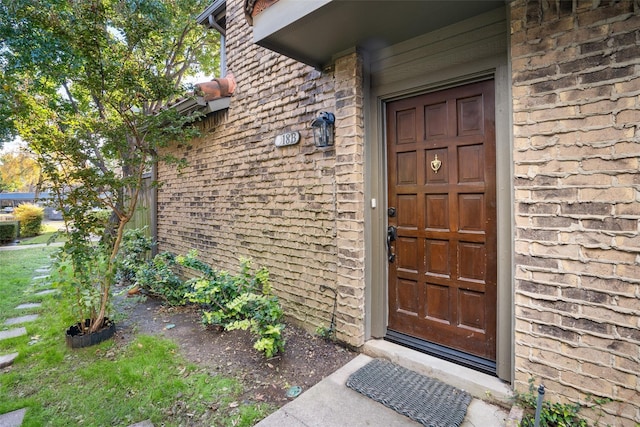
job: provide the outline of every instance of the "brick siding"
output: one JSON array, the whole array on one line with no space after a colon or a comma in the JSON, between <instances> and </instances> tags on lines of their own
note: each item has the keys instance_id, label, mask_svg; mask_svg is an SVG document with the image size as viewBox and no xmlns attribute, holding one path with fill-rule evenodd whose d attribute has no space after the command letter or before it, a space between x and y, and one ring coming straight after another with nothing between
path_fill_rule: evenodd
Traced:
<instances>
[{"instance_id":1,"label":"brick siding","mask_svg":"<svg viewBox=\"0 0 640 427\"><path fill-rule=\"evenodd\" d=\"M168 148L165 153L187 161L189 165L181 170L163 163L157 167L161 185L158 191L158 250L183 253L196 248L201 258L215 267L232 271L238 267L239 256L252 259L255 266L267 266L272 284L290 318L311 330L320 325L329 326L333 308L333 292L319 289L322 284L338 291L337 338L356 347L364 343L364 253L363 184L362 64L355 53L336 60L333 67L321 72L253 44L251 27L247 25L242 9L242 0L227 0L227 54L229 71L233 72L238 85L228 111L215 113L203 122L205 133L201 138ZM330 111L336 115L336 143L334 148L318 149L314 146L309 124L320 111ZM297 145L279 148L274 145L275 135L291 131L301 132L301 142Z\"/></svg>"},{"instance_id":2,"label":"brick siding","mask_svg":"<svg viewBox=\"0 0 640 427\"><path fill-rule=\"evenodd\" d=\"M515 388L526 390L530 376L547 387L546 399L584 402L588 394L615 400L606 405L601 424L636 426L640 419L640 241L638 230L640 177L638 173L640 151L640 4L631 0L566 1L518 0L511 3L511 48L513 76L515 222L515 293Z\"/></svg>"}]
</instances>

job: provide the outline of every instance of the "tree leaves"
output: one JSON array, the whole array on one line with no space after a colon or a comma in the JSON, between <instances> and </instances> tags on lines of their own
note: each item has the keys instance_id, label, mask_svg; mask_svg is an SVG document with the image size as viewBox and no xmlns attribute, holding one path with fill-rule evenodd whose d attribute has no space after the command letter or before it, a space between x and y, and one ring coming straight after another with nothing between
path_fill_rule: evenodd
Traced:
<instances>
[{"instance_id":1,"label":"tree leaves","mask_svg":"<svg viewBox=\"0 0 640 427\"><path fill-rule=\"evenodd\" d=\"M200 70L210 71L219 48L219 35L196 24L194 18L208 6L207 0L14 0L0 3L0 71L3 83L0 89L0 138L6 140L19 134L38 158L46 184L54 196L66 222L74 227L66 248L73 255L91 253L91 248L83 248L96 230L95 224L87 219L94 208L108 209L113 213L100 242L108 257L100 287L99 307L95 308L99 324L107 305L116 257L126 224L134 214L143 176L158 159L158 149L174 141L188 140L198 133L197 128L189 125L198 117L181 115L166 106L177 97L184 95L183 78ZM82 269L87 260L79 256L72 256L77 271Z\"/></svg>"}]
</instances>

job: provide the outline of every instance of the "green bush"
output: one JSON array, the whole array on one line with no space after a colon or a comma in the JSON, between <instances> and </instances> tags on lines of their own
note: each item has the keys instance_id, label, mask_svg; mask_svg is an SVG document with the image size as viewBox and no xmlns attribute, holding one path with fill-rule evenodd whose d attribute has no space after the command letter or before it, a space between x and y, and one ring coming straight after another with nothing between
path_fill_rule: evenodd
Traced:
<instances>
[{"instance_id":1,"label":"green bush","mask_svg":"<svg viewBox=\"0 0 640 427\"><path fill-rule=\"evenodd\" d=\"M264 267L258 270L252 275L249 260L241 259L241 270L239 274L232 275L224 271L215 271L195 258L196 253L192 252L185 256L180 256L175 259L178 264L200 271L204 275L189 280L192 291L186 295L188 300L203 305L203 323L222 326L227 330L233 330L238 329L249 330L258 337L253 347L268 357L272 357L284 350L285 341L282 332L285 326L282 321L283 311L279 303L277 296L273 295L268 279L269 273Z\"/></svg>"},{"instance_id":2,"label":"green bush","mask_svg":"<svg viewBox=\"0 0 640 427\"><path fill-rule=\"evenodd\" d=\"M137 271L135 278L136 284L148 292L163 299L170 305L183 305L186 301L185 296L190 289L189 284L183 281L174 271L177 267L174 254L165 252L157 255L150 261L146 262Z\"/></svg>"},{"instance_id":3,"label":"green bush","mask_svg":"<svg viewBox=\"0 0 640 427\"><path fill-rule=\"evenodd\" d=\"M0 221L0 243L5 244L3 243L8 243L12 242L17 239L19 223L16 221Z\"/></svg>"},{"instance_id":4,"label":"green bush","mask_svg":"<svg viewBox=\"0 0 640 427\"><path fill-rule=\"evenodd\" d=\"M249 330L258 337L253 347L269 358L284 351L285 342L282 333L285 326L282 321L283 311L276 296L272 293L268 278L268 271L263 267L252 274L249 260L241 259L241 272L235 276L224 271L218 271L196 258L197 253L193 250L189 254L176 256L167 252L159 254L136 271L136 284L148 292L164 299L171 305L179 305L190 302L199 304L203 310L202 323L221 326L227 330ZM175 270L183 267L200 274L186 281L181 280Z\"/></svg>"},{"instance_id":5,"label":"green bush","mask_svg":"<svg viewBox=\"0 0 640 427\"><path fill-rule=\"evenodd\" d=\"M43 208L33 204L26 203L18 206L13 213L16 218L20 223L20 237L32 237L40 234L42 222L44 218L44 210Z\"/></svg>"},{"instance_id":6,"label":"green bush","mask_svg":"<svg viewBox=\"0 0 640 427\"><path fill-rule=\"evenodd\" d=\"M142 228L126 230L123 236L123 240L117 258L116 281L123 285L129 285L134 282L138 271L145 266L148 252L152 249L153 242L151 238L146 236L146 227Z\"/></svg>"}]
</instances>

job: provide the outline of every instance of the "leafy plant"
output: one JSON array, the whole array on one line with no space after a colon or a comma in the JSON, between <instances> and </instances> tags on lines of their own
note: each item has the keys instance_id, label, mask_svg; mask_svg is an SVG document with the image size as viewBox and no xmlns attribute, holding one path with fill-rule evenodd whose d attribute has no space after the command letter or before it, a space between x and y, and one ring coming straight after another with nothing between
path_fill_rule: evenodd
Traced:
<instances>
[{"instance_id":1,"label":"leafy plant","mask_svg":"<svg viewBox=\"0 0 640 427\"><path fill-rule=\"evenodd\" d=\"M186 303L186 294L190 290L189 285L182 280L175 272L176 266L175 256L168 252L163 252L155 256L152 260L145 263L137 271L135 278L135 283L148 292L163 299L170 305L180 305Z\"/></svg>"},{"instance_id":2,"label":"leafy plant","mask_svg":"<svg viewBox=\"0 0 640 427\"><path fill-rule=\"evenodd\" d=\"M195 252L191 252L186 256L176 258L178 264L200 271L204 275L188 280L192 289L186 296L189 301L203 305L203 323L222 326L227 330L249 330L258 337L253 347L268 357L272 357L284 350L285 341L282 332L285 326L282 322L283 312L278 299L272 292L270 284L268 271L263 267L252 274L250 261L246 259L241 259L241 268L239 274L233 275L225 271L215 271L205 264L197 261Z\"/></svg>"},{"instance_id":3,"label":"leafy plant","mask_svg":"<svg viewBox=\"0 0 640 427\"><path fill-rule=\"evenodd\" d=\"M540 415L540 426L545 427L585 427L589 426L587 420L581 417L579 413L585 406L579 403L566 403L552 402L548 400L543 400ZM530 377L528 393L516 393L516 400L519 405L525 409L525 414L519 426L522 427L534 427L535 423L535 413L537 405L538 393L534 383L534 379ZM588 397L587 401L592 403L591 407L600 407L610 401L610 399Z\"/></svg>"},{"instance_id":4,"label":"leafy plant","mask_svg":"<svg viewBox=\"0 0 640 427\"><path fill-rule=\"evenodd\" d=\"M77 319L79 328L86 333L92 326L91 320L97 318L97 311L101 304L105 276L108 274L108 254L102 245L77 244L65 246L58 254L57 260L54 264L55 268L51 275L54 287L60 288L67 300L71 301L70 310L75 319ZM106 310L111 308L107 305ZM91 321L86 324L86 320Z\"/></svg>"},{"instance_id":5,"label":"leafy plant","mask_svg":"<svg viewBox=\"0 0 640 427\"><path fill-rule=\"evenodd\" d=\"M329 327L327 327L323 325L317 327L315 331L317 335L325 339L326 340L333 341L336 339L335 334L335 330Z\"/></svg>"},{"instance_id":6,"label":"leafy plant","mask_svg":"<svg viewBox=\"0 0 640 427\"><path fill-rule=\"evenodd\" d=\"M13 241L17 238L19 225L17 221L2 221L0 224L0 243L8 243Z\"/></svg>"},{"instance_id":7,"label":"leafy plant","mask_svg":"<svg viewBox=\"0 0 640 427\"><path fill-rule=\"evenodd\" d=\"M120 250L118 254L117 261L116 281L121 284L126 285L134 283L136 278L137 272L145 265L148 252L152 249L153 244L152 239L145 235L145 231L146 227L138 229L132 229L125 231Z\"/></svg>"},{"instance_id":8,"label":"leafy plant","mask_svg":"<svg viewBox=\"0 0 640 427\"><path fill-rule=\"evenodd\" d=\"M20 235L23 237L30 237L37 236L41 231L42 222L44 217L44 209L36 205L29 203L24 203L15 208L13 214L20 223Z\"/></svg>"}]
</instances>

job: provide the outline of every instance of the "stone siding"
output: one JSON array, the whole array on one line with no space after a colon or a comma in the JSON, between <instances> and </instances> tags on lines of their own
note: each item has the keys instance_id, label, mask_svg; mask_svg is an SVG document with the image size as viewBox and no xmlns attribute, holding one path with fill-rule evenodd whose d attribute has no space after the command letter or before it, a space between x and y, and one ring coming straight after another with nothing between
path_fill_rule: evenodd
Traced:
<instances>
[{"instance_id":1,"label":"stone siding","mask_svg":"<svg viewBox=\"0 0 640 427\"><path fill-rule=\"evenodd\" d=\"M170 147L166 153L186 160L189 165L180 171L162 163L157 167L161 185L158 191L158 250L185 253L191 249L198 249L201 259L215 267L232 271L237 269L239 257L251 258L255 266L267 266L274 289L281 299L287 315L310 330L320 325L329 326L333 309L333 292L321 289L322 284L338 291L337 330L339 339L357 347L364 343L364 253L363 184L362 64L355 53L336 60L334 66L321 72L253 44L251 27L247 25L242 9L242 0L227 0L227 50L228 70L233 73L238 85L227 112L218 112L203 121L204 136L187 144ZM309 124L321 111L332 111L336 117L336 142L333 148L318 149L314 146ZM301 132L301 142L296 145L277 148L274 144L276 135L291 131Z\"/></svg>"},{"instance_id":2,"label":"stone siding","mask_svg":"<svg viewBox=\"0 0 640 427\"><path fill-rule=\"evenodd\" d=\"M636 426L640 419L640 238L638 231L640 176L640 6L637 1L583 0L566 1L518 0L511 3L511 46L513 81L515 204L515 377L517 390L525 390L531 377L547 386L546 399L584 402L588 395L614 399L605 408L600 424Z\"/></svg>"}]
</instances>

